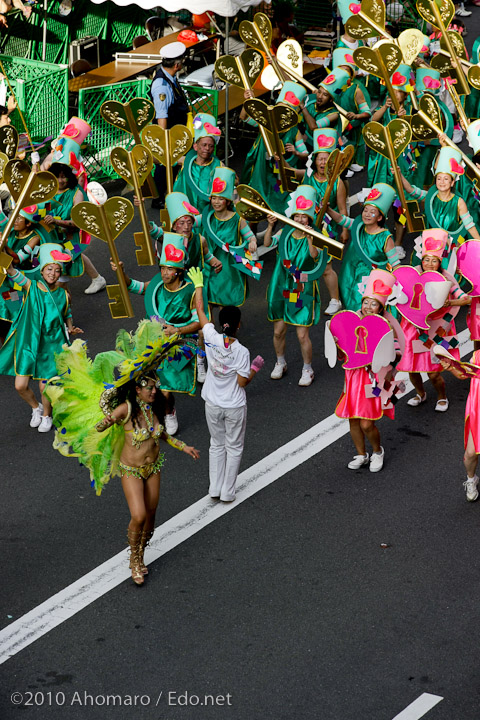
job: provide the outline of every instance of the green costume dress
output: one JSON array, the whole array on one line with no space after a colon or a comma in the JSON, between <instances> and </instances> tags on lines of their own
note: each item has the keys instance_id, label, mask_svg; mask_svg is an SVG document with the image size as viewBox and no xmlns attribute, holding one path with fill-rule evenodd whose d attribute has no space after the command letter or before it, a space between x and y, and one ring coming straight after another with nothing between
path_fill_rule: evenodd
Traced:
<instances>
[{"instance_id":1,"label":"green costume dress","mask_svg":"<svg viewBox=\"0 0 480 720\"><path fill-rule=\"evenodd\" d=\"M310 327L320 321L320 294L317 280L324 272L328 258L326 251L320 252L315 260L311 257L308 242L305 236L298 238L293 237L294 228L285 227L280 234L275 236L274 240L278 242L278 246L275 265L267 292L268 311L267 316L270 321L283 321L290 325ZM299 283L294 275L295 270L309 274L309 279L302 283L303 288L299 293Z\"/></svg>"},{"instance_id":2,"label":"green costume dress","mask_svg":"<svg viewBox=\"0 0 480 720\"><path fill-rule=\"evenodd\" d=\"M262 137L260 133L246 157L241 176L241 183L253 187L265 200L274 211L284 214L285 208L290 196L289 192L282 192L280 185L280 176L277 170L275 160L266 160L266 148ZM294 145L299 128L296 126L279 135L284 145L290 143ZM298 157L292 153L284 155L285 162L292 167L297 167Z\"/></svg>"},{"instance_id":3,"label":"green costume dress","mask_svg":"<svg viewBox=\"0 0 480 720\"><path fill-rule=\"evenodd\" d=\"M82 242L83 231L80 231L76 228L67 231L63 228L55 226L55 232L50 233L57 236L51 238L48 242L57 242L65 247L71 253L73 258L72 263L66 266L63 274L73 277L78 277L84 274L84 265L81 253L88 248L88 243ZM51 212L63 220L71 220L71 215L74 198L79 189L82 193L86 201L86 194L81 187L78 185L73 188L68 188L53 197L60 204Z\"/></svg>"},{"instance_id":4,"label":"green costume dress","mask_svg":"<svg viewBox=\"0 0 480 720\"><path fill-rule=\"evenodd\" d=\"M220 247L226 242L232 247L239 246L244 247L248 242L242 243L240 233L240 225L241 219L235 211L231 219L223 220L217 218L213 209L209 206L204 208L202 216L202 226L210 250L216 258L220 259L223 265L222 269L218 274L210 273L208 281L208 303L223 306L242 306L249 294L248 280L246 275L237 269L237 264L233 256Z\"/></svg>"},{"instance_id":5,"label":"green costume dress","mask_svg":"<svg viewBox=\"0 0 480 720\"><path fill-rule=\"evenodd\" d=\"M366 158L365 143L362 132L363 127L369 118L362 120L357 119L350 121L350 129L345 129L344 133L349 145L353 145L355 151L354 162L362 166L365 166ZM339 96L339 105L348 112L358 114L362 112L359 107L356 97L356 91L359 86L369 107L371 105L371 99L367 89L358 79L355 79L345 92Z\"/></svg>"},{"instance_id":6,"label":"green costume dress","mask_svg":"<svg viewBox=\"0 0 480 720\"><path fill-rule=\"evenodd\" d=\"M425 212L429 228L442 228L448 231L450 236L455 240L461 235L466 238L469 234L459 216L458 204L459 196L455 193L449 201L445 202L438 197L438 191L436 186L432 186L427 193L425 200Z\"/></svg>"},{"instance_id":7,"label":"green costume dress","mask_svg":"<svg viewBox=\"0 0 480 720\"><path fill-rule=\"evenodd\" d=\"M374 234L367 233L360 215L354 221L350 231L351 239L344 254L339 275L339 286L344 309L358 311L361 306L362 296L357 285L362 282L362 278L369 275L373 268L386 268L387 260L385 247L388 240L391 236L391 232L387 229L383 229Z\"/></svg>"},{"instance_id":8,"label":"green costume dress","mask_svg":"<svg viewBox=\"0 0 480 720\"><path fill-rule=\"evenodd\" d=\"M30 286L23 294L24 303L12 323L10 331L0 351L0 375L16 375L29 376L35 379L48 379L56 375L55 354L60 352L64 343L69 342L65 328L65 320L71 316L67 291L60 286L51 292L43 282L31 281Z\"/></svg>"},{"instance_id":9,"label":"green costume dress","mask_svg":"<svg viewBox=\"0 0 480 720\"><path fill-rule=\"evenodd\" d=\"M23 290L17 284L16 288L7 275L6 280L0 291L0 319L10 322L15 318L23 303ZM16 253L23 249L32 238L36 236L40 237L40 243L48 241L43 239L41 233L36 230L31 230L28 234L21 238L17 236L16 232L12 230L9 235L8 246ZM22 271L31 271L33 268L31 255L20 263L15 267ZM38 251L38 245L35 249Z\"/></svg>"},{"instance_id":10,"label":"green costume dress","mask_svg":"<svg viewBox=\"0 0 480 720\"><path fill-rule=\"evenodd\" d=\"M197 154L195 150L190 150L185 157L183 165L176 178L173 188L173 192L181 192L186 194L193 206L202 213L204 207L209 203L211 190L215 169L221 165L221 161L216 157L212 157L208 164L202 165L196 163Z\"/></svg>"},{"instance_id":11,"label":"green costume dress","mask_svg":"<svg viewBox=\"0 0 480 720\"><path fill-rule=\"evenodd\" d=\"M198 319L196 313L193 309L195 305L194 300L195 288L191 280L185 280L177 290L171 291L165 287L160 274L157 274L150 282L145 293L145 305L147 316L152 319L158 318L175 327L180 327L188 325ZM178 357L173 360L164 360L157 370L160 380L162 390L182 393L195 394L196 384L196 356L193 352L190 357L179 353ZM189 334L184 337L193 337Z\"/></svg>"}]
</instances>

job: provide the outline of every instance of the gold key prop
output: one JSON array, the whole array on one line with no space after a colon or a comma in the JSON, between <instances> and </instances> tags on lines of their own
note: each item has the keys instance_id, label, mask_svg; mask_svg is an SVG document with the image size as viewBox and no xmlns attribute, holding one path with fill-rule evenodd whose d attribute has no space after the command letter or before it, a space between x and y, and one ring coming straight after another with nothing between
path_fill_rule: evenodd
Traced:
<instances>
[{"instance_id":1,"label":"gold key prop","mask_svg":"<svg viewBox=\"0 0 480 720\"><path fill-rule=\"evenodd\" d=\"M398 100L390 79L391 76L402 62L403 59L401 49L393 43L386 40L379 40L372 48L366 47L361 47L354 50L353 55L354 61L360 68L366 72L374 75L384 81L387 91L391 98L397 114L400 108Z\"/></svg>"},{"instance_id":2,"label":"gold key prop","mask_svg":"<svg viewBox=\"0 0 480 720\"><path fill-rule=\"evenodd\" d=\"M4 152L0 152L0 182L3 182L4 171L7 163L9 162L9 158Z\"/></svg>"},{"instance_id":3,"label":"gold key prop","mask_svg":"<svg viewBox=\"0 0 480 720\"><path fill-rule=\"evenodd\" d=\"M327 178L327 185L319 211L316 217L316 221L317 228L321 226L335 182L340 175L346 170L353 160L354 154L354 147L348 144L343 151L336 149L330 154L325 169L325 174Z\"/></svg>"},{"instance_id":4,"label":"gold key prop","mask_svg":"<svg viewBox=\"0 0 480 720\"><path fill-rule=\"evenodd\" d=\"M312 236L314 245L320 248L326 248L329 254L341 260L343 253L343 243L322 234L311 228L306 229L303 225L285 216L270 209L268 205L259 193L249 186L245 185L238 185L237 190L240 200L235 207L239 215L248 221L256 222L261 219L266 215L272 215L285 224Z\"/></svg>"},{"instance_id":5,"label":"gold key prop","mask_svg":"<svg viewBox=\"0 0 480 720\"><path fill-rule=\"evenodd\" d=\"M476 89L480 89L480 65L471 65L467 72L467 78L470 84Z\"/></svg>"},{"instance_id":6,"label":"gold key prop","mask_svg":"<svg viewBox=\"0 0 480 720\"><path fill-rule=\"evenodd\" d=\"M389 122L386 126L374 121L367 123L362 130L366 144L372 149L390 160L400 201L404 214L400 214L399 223L406 223L409 233L424 230L423 218L419 211L418 202L414 200L407 202L397 162L398 156L406 149L412 138L412 131L409 124L405 119L398 118Z\"/></svg>"},{"instance_id":7,"label":"gold key prop","mask_svg":"<svg viewBox=\"0 0 480 720\"><path fill-rule=\"evenodd\" d=\"M364 0L359 4L354 4L353 11L354 14L347 20L345 27L347 33L358 39L377 36L387 36L385 29L385 3L381 0Z\"/></svg>"},{"instance_id":8,"label":"gold key prop","mask_svg":"<svg viewBox=\"0 0 480 720\"><path fill-rule=\"evenodd\" d=\"M4 153L9 159L13 159L16 155L19 138L18 133L15 127L11 125L0 127L0 152Z\"/></svg>"},{"instance_id":9,"label":"gold key prop","mask_svg":"<svg viewBox=\"0 0 480 720\"><path fill-rule=\"evenodd\" d=\"M239 34L242 41L247 45L263 52L267 55L269 61L273 66L279 78L286 79L279 65L275 56L271 54L272 30L271 20L263 13L256 13L252 22L246 20L242 20L239 25Z\"/></svg>"},{"instance_id":10,"label":"gold key prop","mask_svg":"<svg viewBox=\"0 0 480 720\"><path fill-rule=\"evenodd\" d=\"M297 184L294 170L285 166L284 156L284 148L278 132L283 132L297 125L298 121L298 116L295 110L289 106L280 104L273 106L268 106L264 101L257 99L250 99L245 101L244 106L246 113L260 125L267 129L271 134L274 150L279 159L278 163L282 192L292 192Z\"/></svg>"},{"instance_id":11,"label":"gold key prop","mask_svg":"<svg viewBox=\"0 0 480 720\"><path fill-rule=\"evenodd\" d=\"M97 205L88 201L80 202L72 208L71 218L77 227L94 236L99 238L108 244L111 257L117 268L116 272L119 284L107 286L107 294L111 302L109 304L111 314L114 319L129 317L135 317L126 284L125 277L120 265L120 261L115 244L115 240L131 221L134 215L133 205L128 199L120 197L114 197L109 199L102 205Z\"/></svg>"},{"instance_id":12,"label":"gold key prop","mask_svg":"<svg viewBox=\"0 0 480 720\"><path fill-rule=\"evenodd\" d=\"M397 42L402 52L403 60L405 64L411 66L418 56L422 49L424 42L423 34L419 29L411 28L401 32L397 39Z\"/></svg>"},{"instance_id":13,"label":"gold key prop","mask_svg":"<svg viewBox=\"0 0 480 720\"><path fill-rule=\"evenodd\" d=\"M116 147L111 151L110 159L112 166L119 176L132 186L137 197L141 196L141 186L151 173L153 166L153 159L150 150L142 145L135 145L130 152L122 147ZM143 231L134 233L135 246L137 246L136 255L138 266L156 265L145 206L141 201L138 207Z\"/></svg>"},{"instance_id":14,"label":"gold key prop","mask_svg":"<svg viewBox=\"0 0 480 720\"><path fill-rule=\"evenodd\" d=\"M412 133L416 139L421 140L436 138L438 134L443 133L443 119L438 105L435 98L430 93L425 93L419 101L419 111L412 117L411 122ZM480 180L480 170L472 160L445 134L445 141L448 146L460 152L467 167L466 173L470 179L478 185Z\"/></svg>"},{"instance_id":15,"label":"gold key prop","mask_svg":"<svg viewBox=\"0 0 480 720\"><path fill-rule=\"evenodd\" d=\"M225 82L231 84L246 90L252 90L254 84L264 69L264 59L262 54L255 49L249 48L236 57L228 55L222 56L215 61L215 73ZM258 126L264 142L268 156L272 157L274 153L273 150L272 140L267 130L261 125Z\"/></svg>"},{"instance_id":16,"label":"gold key prop","mask_svg":"<svg viewBox=\"0 0 480 720\"><path fill-rule=\"evenodd\" d=\"M0 287L4 282L7 268L11 265L12 258L6 253L2 251L7 242L9 234L21 209L28 206L48 201L53 198L58 191L58 180L52 173L45 171L35 173L25 161L16 158L6 161L3 152L0 156L0 162L4 162L3 180L6 184L11 195L15 202L15 206L2 233L0 244Z\"/></svg>"},{"instance_id":17,"label":"gold key prop","mask_svg":"<svg viewBox=\"0 0 480 720\"><path fill-rule=\"evenodd\" d=\"M303 51L299 43L294 38L289 38L281 43L277 49L276 58L277 62L280 66L290 77L299 76L302 78L300 82L316 93L316 87L303 81ZM273 90L278 86L283 84L283 78L279 77L273 65L269 64L264 69L261 76L262 85L268 89Z\"/></svg>"},{"instance_id":18,"label":"gold key prop","mask_svg":"<svg viewBox=\"0 0 480 720\"><path fill-rule=\"evenodd\" d=\"M144 98L134 98L128 102L123 104L114 100L105 101L100 108L100 113L103 119L108 123L133 135L135 144L141 144L140 132L146 126L152 122L155 117L155 110L152 102ZM158 192L153 177L150 176L146 179L147 183L142 189L142 193L145 198L151 197L158 198Z\"/></svg>"},{"instance_id":19,"label":"gold key prop","mask_svg":"<svg viewBox=\"0 0 480 720\"><path fill-rule=\"evenodd\" d=\"M459 94L466 95L470 93L469 86L459 60L453 43L450 34L447 29L455 13L455 7L452 0L441 0L438 6L436 0L417 0L417 8L422 18L441 31L444 42L444 47L448 52L453 60L458 62L458 76Z\"/></svg>"},{"instance_id":20,"label":"gold key prop","mask_svg":"<svg viewBox=\"0 0 480 720\"><path fill-rule=\"evenodd\" d=\"M458 76L456 68L453 67L452 61L448 51L441 49L440 50L439 54L433 57L430 62L431 66L440 72L443 78L450 77L458 83ZM467 79L471 86L476 89L480 89L480 65L472 63L465 58L467 57L459 57L460 63L466 73Z\"/></svg>"}]
</instances>

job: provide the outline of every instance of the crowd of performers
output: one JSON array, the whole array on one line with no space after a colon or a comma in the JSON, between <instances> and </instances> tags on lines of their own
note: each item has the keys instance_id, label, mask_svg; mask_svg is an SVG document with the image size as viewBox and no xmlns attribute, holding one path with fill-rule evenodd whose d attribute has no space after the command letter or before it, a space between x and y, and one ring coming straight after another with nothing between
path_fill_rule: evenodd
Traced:
<instances>
[{"instance_id":1,"label":"crowd of performers","mask_svg":"<svg viewBox=\"0 0 480 720\"><path fill-rule=\"evenodd\" d=\"M416 393L407 402L413 409L428 400L421 373L427 374L436 395L435 412L446 413L449 407L442 370L471 381L464 431L467 500L478 499L476 467L480 446L479 378L480 352L476 344L472 364L460 361L455 320L461 306L469 306L466 320L472 341L480 344L480 214L476 182L465 173L465 154L456 147L465 132L471 147L466 154L475 164L480 147L479 91L473 89L466 102L467 127L461 125L439 72L431 68L428 36L417 60L394 71L394 100L374 76L359 73L351 54L360 44L345 32L333 54L331 69L315 93L308 94L302 84L286 80L274 102L296 110L299 123L282 134L286 166L293 171L299 184L292 192L284 191L279 181L279 156L268 157L262 133L255 140L238 174L215 157L220 131L213 116L200 113L194 119L194 145L183 159L172 191L165 198L169 231L158 221L149 224L160 267L146 283L133 278L134 270L111 261L112 270L123 273L129 293L144 296L145 318L132 335L120 329L115 348L90 359L72 315L70 284L85 271L91 278L88 294L103 290L106 282L86 254L91 239L71 221L72 207L86 198L92 199L79 149L90 127L73 117L41 164L58 177L59 193L48 203L22 208L8 239L8 251L12 258L0 297L3 343L0 349L0 374L14 376L17 393L31 408L30 426L43 433L55 428L54 448L89 468L92 484L99 494L112 475L120 475L130 514L128 533L132 578L140 586L148 570L144 562L144 550L153 533L163 460L160 440L198 460L198 450L173 436L178 432L175 394L194 395L200 383L211 440L209 455L209 494L215 500L232 503L243 450L246 425L246 386L264 366L260 355L253 360L236 336L252 279L265 284L268 320L273 323L274 360L270 378L280 382L287 371L286 342L288 324L295 327L303 361L297 384L308 388L314 380L310 331L321 320L320 283L323 278L330 298L325 309L325 355L331 367L341 360L346 380L334 412L349 421L355 453L347 468L381 471L385 454L377 424L384 414L393 419L396 400L405 388L400 372L407 373ZM383 124L412 114L412 92L418 100L426 91L437 97L445 121L435 139L410 142L397 159L398 173L389 159L365 146L362 128L373 120ZM266 230L250 225L236 209L238 181L258 190L272 212L265 212ZM419 202L425 228L414 236L414 251L407 257L404 211L394 179L399 179L407 199ZM353 161L332 181L326 170L333 152L353 146ZM266 279L257 253L259 240L276 251L273 272ZM349 180L355 173L364 178L363 207L350 207ZM345 243L341 262L333 263L328 243L319 242L313 231ZM40 402L29 382L39 380ZM216 330L213 311L220 308Z\"/></svg>"}]
</instances>

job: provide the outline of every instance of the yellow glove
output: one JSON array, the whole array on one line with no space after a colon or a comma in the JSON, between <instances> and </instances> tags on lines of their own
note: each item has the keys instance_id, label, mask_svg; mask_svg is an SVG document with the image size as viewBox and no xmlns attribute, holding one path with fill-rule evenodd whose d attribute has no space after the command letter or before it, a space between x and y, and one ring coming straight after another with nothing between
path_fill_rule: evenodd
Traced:
<instances>
[{"instance_id":1,"label":"yellow glove","mask_svg":"<svg viewBox=\"0 0 480 720\"><path fill-rule=\"evenodd\" d=\"M204 285L203 280L203 275L202 271L198 268L190 268L187 274L189 278L193 283L196 288L203 288Z\"/></svg>"}]
</instances>

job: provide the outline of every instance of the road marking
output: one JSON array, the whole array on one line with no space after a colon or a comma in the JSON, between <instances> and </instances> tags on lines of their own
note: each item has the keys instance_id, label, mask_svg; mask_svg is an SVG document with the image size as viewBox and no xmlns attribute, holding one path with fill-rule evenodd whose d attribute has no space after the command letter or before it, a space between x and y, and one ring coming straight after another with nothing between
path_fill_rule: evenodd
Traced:
<instances>
[{"instance_id":1,"label":"road marking","mask_svg":"<svg viewBox=\"0 0 480 720\"><path fill-rule=\"evenodd\" d=\"M427 693L424 693L399 714L394 717L393 720L418 720L422 717L435 706L444 699L443 697Z\"/></svg>"},{"instance_id":2,"label":"road marking","mask_svg":"<svg viewBox=\"0 0 480 720\"><path fill-rule=\"evenodd\" d=\"M146 553L146 560L151 563L236 507L250 497L322 451L348 433L349 423L333 414L258 462L240 474L237 481L237 497L233 504L224 504L213 501L207 496L198 501L157 528L150 547ZM129 578L126 548L0 631L0 665L4 662ZM468 329L458 335L462 357L470 351L473 345L468 339ZM408 381L405 396L413 389Z\"/></svg>"}]
</instances>

